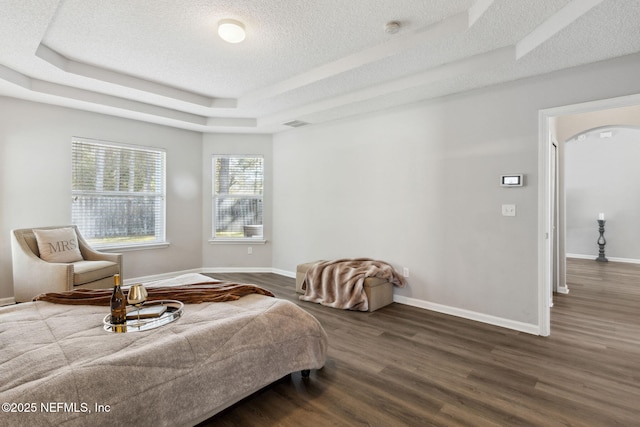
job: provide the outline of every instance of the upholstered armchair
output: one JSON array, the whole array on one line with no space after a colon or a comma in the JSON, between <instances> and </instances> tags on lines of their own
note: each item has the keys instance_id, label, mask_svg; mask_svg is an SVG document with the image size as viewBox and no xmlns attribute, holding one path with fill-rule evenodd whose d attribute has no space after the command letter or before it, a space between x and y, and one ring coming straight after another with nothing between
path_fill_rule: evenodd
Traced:
<instances>
[{"instance_id":1,"label":"upholstered armchair","mask_svg":"<svg viewBox=\"0 0 640 427\"><path fill-rule=\"evenodd\" d=\"M60 292L80 288L99 289L113 286L113 275L122 271L122 254L100 252L93 250L81 235L75 225L64 226L17 229L11 231L14 297L16 302L31 301L36 295L46 292Z\"/></svg>"}]
</instances>

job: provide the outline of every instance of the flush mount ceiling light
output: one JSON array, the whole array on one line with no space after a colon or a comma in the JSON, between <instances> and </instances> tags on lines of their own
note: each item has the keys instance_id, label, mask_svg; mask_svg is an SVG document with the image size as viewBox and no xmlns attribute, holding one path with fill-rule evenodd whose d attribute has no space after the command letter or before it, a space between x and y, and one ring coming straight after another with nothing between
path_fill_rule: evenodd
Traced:
<instances>
[{"instance_id":1,"label":"flush mount ceiling light","mask_svg":"<svg viewBox=\"0 0 640 427\"><path fill-rule=\"evenodd\" d=\"M218 22L218 35L225 41L231 43L237 43L242 42L245 38L245 29L244 24L236 20L230 19L224 19Z\"/></svg>"}]
</instances>

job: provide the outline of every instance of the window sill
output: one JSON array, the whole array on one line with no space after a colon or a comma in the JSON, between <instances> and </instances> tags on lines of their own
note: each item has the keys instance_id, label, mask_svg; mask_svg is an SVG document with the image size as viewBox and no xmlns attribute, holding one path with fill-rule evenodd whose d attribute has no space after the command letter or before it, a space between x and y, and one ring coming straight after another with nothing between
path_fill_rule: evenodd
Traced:
<instances>
[{"instance_id":1,"label":"window sill","mask_svg":"<svg viewBox=\"0 0 640 427\"><path fill-rule=\"evenodd\" d=\"M228 239L220 238L213 239L209 239L207 243L212 244L266 244L267 240L258 238L226 238Z\"/></svg>"},{"instance_id":2,"label":"window sill","mask_svg":"<svg viewBox=\"0 0 640 427\"><path fill-rule=\"evenodd\" d=\"M93 250L94 249L101 252L122 252L142 250L166 248L170 246L170 242L159 242L157 243L129 245L102 246L93 246Z\"/></svg>"}]
</instances>

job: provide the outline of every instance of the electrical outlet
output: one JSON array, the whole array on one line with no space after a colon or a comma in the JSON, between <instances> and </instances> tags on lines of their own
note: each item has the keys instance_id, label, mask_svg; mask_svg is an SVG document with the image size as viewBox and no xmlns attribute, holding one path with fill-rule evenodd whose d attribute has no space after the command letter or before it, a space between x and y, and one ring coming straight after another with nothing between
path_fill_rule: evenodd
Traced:
<instances>
[{"instance_id":1,"label":"electrical outlet","mask_svg":"<svg viewBox=\"0 0 640 427\"><path fill-rule=\"evenodd\" d=\"M252 247L248 247L248 252L247 252L250 256L252 253Z\"/></svg>"},{"instance_id":2,"label":"electrical outlet","mask_svg":"<svg viewBox=\"0 0 640 427\"><path fill-rule=\"evenodd\" d=\"M409 268L405 267L403 269L403 276L406 278L410 277L409 276Z\"/></svg>"},{"instance_id":3,"label":"electrical outlet","mask_svg":"<svg viewBox=\"0 0 640 427\"><path fill-rule=\"evenodd\" d=\"M514 204L503 204L502 207L502 216L516 216L516 205Z\"/></svg>"}]
</instances>

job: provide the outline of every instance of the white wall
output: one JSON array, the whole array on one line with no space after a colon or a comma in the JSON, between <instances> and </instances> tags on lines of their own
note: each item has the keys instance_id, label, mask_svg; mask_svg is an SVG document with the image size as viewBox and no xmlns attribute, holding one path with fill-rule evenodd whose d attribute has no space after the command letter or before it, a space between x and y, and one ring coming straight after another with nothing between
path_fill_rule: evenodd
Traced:
<instances>
[{"instance_id":1,"label":"white wall","mask_svg":"<svg viewBox=\"0 0 640 427\"><path fill-rule=\"evenodd\" d=\"M168 205L170 248L126 253L125 276L139 276L196 268L272 268L293 272L297 263L322 258L365 256L386 260L398 267L410 268L409 286L395 292L407 301L452 308L462 315L477 314L487 320L534 328L538 321L537 225L538 221L538 110L640 92L640 54L623 58L368 115L274 135L206 135L0 97L0 232L7 236L10 228L70 222L70 138L74 135L165 147L168 151L169 200ZM266 163L265 236L270 243L253 247L254 255L246 254L246 245L210 245L207 240L211 234L211 153L265 154ZM9 239L0 242L0 298L12 296ZM497 180L502 173L526 173L526 187L514 189L500 188ZM501 217L502 203L517 204L517 217Z\"/></svg>"},{"instance_id":2,"label":"white wall","mask_svg":"<svg viewBox=\"0 0 640 427\"><path fill-rule=\"evenodd\" d=\"M274 161L273 264L275 268L292 271L297 263L323 258L368 257L386 260L398 268L410 268L409 287L396 290L396 295L419 304L453 308L461 313L484 316L488 321L503 319L525 328L538 324L537 216L538 212L538 112L542 109L640 92L640 61L638 55L498 86L477 91L324 125L297 129L274 136ZM498 186L499 176L505 173L525 173L526 187L505 189ZM517 217L501 217L501 204L517 204Z\"/></svg>"},{"instance_id":3,"label":"white wall","mask_svg":"<svg viewBox=\"0 0 640 427\"><path fill-rule=\"evenodd\" d=\"M596 243L599 236L597 223L598 213L606 213L605 236L607 243L605 250L607 257L640 260L640 221L640 169L637 164L640 157L640 129L612 127L605 130L612 130L613 138L600 139L598 130L587 133L584 140L573 139L567 142L565 148L566 236L566 249L568 254L597 256L599 247Z\"/></svg>"},{"instance_id":4,"label":"white wall","mask_svg":"<svg viewBox=\"0 0 640 427\"><path fill-rule=\"evenodd\" d=\"M202 146L203 194L203 206L202 213L203 221L202 244L202 267L209 271L225 271L241 268L245 270L250 269L257 271L270 271L272 262L272 233L271 228L273 199L272 168L272 136L255 134L204 134ZM213 154L233 154L264 155L264 175L263 234L267 244L249 243L210 243L212 232L212 158ZM253 254L247 254L250 246Z\"/></svg>"},{"instance_id":5,"label":"white wall","mask_svg":"<svg viewBox=\"0 0 640 427\"><path fill-rule=\"evenodd\" d=\"M76 136L100 139L131 144L160 147L167 150L167 238L171 243L169 248L124 252L124 277L138 277L201 267L202 202L201 181L201 134L91 113L0 97L0 236L4 237L0 242L0 298L13 297L10 238L10 229L50 225L69 224L71 220L71 137Z\"/></svg>"}]
</instances>

